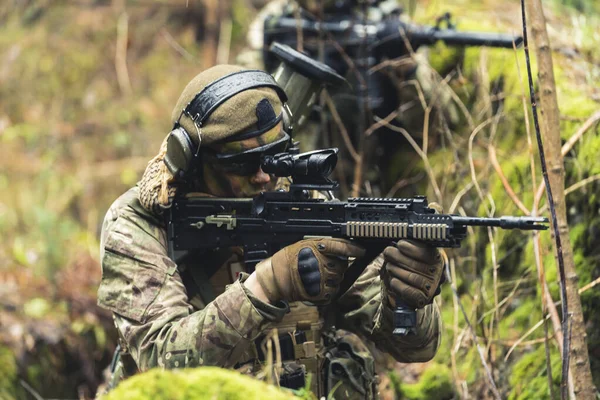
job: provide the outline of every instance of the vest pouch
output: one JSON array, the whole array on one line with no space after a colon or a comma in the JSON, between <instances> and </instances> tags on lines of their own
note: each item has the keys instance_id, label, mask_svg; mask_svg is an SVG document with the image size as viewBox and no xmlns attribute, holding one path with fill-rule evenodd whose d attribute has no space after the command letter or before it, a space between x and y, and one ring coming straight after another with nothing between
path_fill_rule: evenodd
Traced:
<instances>
[{"instance_id":1,"label":"vest pouch","mask_svg":"<svg viewBox=\"0 0 600 400\"><path fill-rule=\"evenodd\" d=\"M356 399L374 399L375 389L374 359L357 336L343 331L340 336L336 337L334 345L328 349L325 355L325 359L323 369L325 389L325 395L329 398L337 400Z\"/></svg>"}]
</instances>

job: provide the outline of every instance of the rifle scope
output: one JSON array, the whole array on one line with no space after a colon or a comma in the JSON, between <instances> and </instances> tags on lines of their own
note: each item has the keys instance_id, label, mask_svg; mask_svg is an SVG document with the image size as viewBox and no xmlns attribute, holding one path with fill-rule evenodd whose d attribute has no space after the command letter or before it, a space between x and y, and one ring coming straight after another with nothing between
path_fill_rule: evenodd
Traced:
<instances>
[{"instance_id":1,"label":"rifle scope","mask_svg":"<svg viewBox=\"0 0 600 400\"><path fill-rule=\"evenodd\" d=\"M292 177L295 182L302 181L318 182L321 181L328 181L328 177L334 169L337 163L338 155L338 148L331 148L298 154L286 153L281 153L274 155L264 155L261 161L261 167L264 172L269 174L273 174L278 177Z\"/></svg>"}]
</instances>

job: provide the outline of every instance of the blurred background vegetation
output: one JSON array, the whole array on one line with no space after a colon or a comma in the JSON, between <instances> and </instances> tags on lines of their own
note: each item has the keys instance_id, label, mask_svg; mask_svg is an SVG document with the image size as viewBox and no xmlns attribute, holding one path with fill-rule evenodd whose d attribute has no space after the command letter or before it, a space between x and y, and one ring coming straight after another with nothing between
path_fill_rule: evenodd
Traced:
<instances>
[{"instance_id":1,"label":"blurred background vegetation","mask_svg":"<svg viewBox=\"0 0 600 400\"><path fill-rule=\"evenodd\" d=\"M214 62L214 49L205 46L206 33L215 28L215 20L207 17L206 1L114 0L6 0L0 6L0 282L0 398L30 398L33 392L51 398L92 398L111 359L116 339L110 315L96 306L96 290L100 279L99 232L102 219L111 202L136 182L170 128L170 113L183 87L193 76ZM549 398L543 331L537 324L542 319L541 298L530 235L499 232L492 235L492 246L486 231L473 234L466 249L449 254L459 303L448 284L440 299L445 325L441 349L432 363L409 365L383 364L382 392L387 396L414 399L489 397L489 389L479 355L458 306L464 306L503 397L515 399ZM504 174L519 199L531 210L534 198L522 99L525 65L520 51L468 49L458 52L439 46L425 50L433 67L443 75L452 74L448 82L466 106L475 126L494 118L475 138L467 122L447 140L440 139L428 158L442 192L445 210L483 215L523 214L508 196L488 153L492 146ZM546 15L554 53L563 140L569 140L600 107L600 3L594 0L555 0L547 3ZM596 386L600 385L600 318L594 310L600 302L600 287L594 287L600 274L600 250L597 244L600 231L600 137L595 121L566 155L569 221L588 331L588 344ZM520 33L520 11L518 1L405 1L417 22L430 23L445 11L453 11L460 29ZM259 0L228 0L219 2L221 38L227 38L226 51L215 54L219 61L232 63L243 46L248 27L263 2ZM550 234L543 234L542 244L546 278L554 302L559 298ZM550 338L550 353L554 386L560 382L560 359L556 341ZM413 176L426 167L420 161L409 165L398 159L398 179ZM432 194L431 183L421 183L422 193ZM477 175L473 180L469 159ZM536 166L537 185L542 181ZM474 144L467 152L470 137Z\"/></svg>"}]
</instances>

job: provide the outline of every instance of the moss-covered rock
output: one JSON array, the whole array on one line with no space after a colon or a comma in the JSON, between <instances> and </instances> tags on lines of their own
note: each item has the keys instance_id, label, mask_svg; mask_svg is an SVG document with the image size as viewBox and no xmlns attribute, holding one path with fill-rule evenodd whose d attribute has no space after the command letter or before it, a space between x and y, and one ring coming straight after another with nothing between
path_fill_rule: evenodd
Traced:
<instances>
[{"instance_id":1,"label":"moss-covered rock","mask_svg":"<svg viewBox=\"0 0 600 400\"><path fill-rule=\"evenodd\" d=\"M163 399L176 400L211 400L215 399L234 400L256 400L267 399L280 400L297 398L290 393L232 370L228 370L215 367L201 367L201 368L171 371L167 370L154 369L125 380L107 395L102 400L116 400L120 399L137 400Z\"/></svg>"}]
</instances>

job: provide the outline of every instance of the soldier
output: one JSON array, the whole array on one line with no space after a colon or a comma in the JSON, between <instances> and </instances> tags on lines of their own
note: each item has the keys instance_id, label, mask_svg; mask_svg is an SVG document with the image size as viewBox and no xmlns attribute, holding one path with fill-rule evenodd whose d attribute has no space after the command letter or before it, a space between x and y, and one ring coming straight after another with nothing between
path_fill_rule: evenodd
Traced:
<instances>
[{"instance_id":1,"label":"soldier","mask_svg":"<svg viewBox=\"0 0 600 400\"><path fill-rule=\"evenodd\" d=\"M208 254L190 254L173 260L168 253L165 211L174 195L189 191L201 192L207 196L248 197L276 187L279 183L260 169L260 155L284 151L290 140L283 123L285 95L269 74L223 64L200 73L185 87L172 114L174 129L163 142L159 154L150 161L140 182L116 200L107 213L102 227L101 244L102 279L98 293L98 304L113 312L120 348L113 364L111 387L128 376L154 367L173 368L216 366L235 369L251 375L260 374L269 355L265 342L275 339L283 365L277 369L281 386L296 389L307 386L307 374L311 374L310 388L319 398L335 390L336 398L376 398L374 362L363 341L368 341L402 362L423 362L433 358L439 345L441 324L439 312L433 298L439 291L443 267L438 250L417 242L399 241L374 260L345 294L335 296L351 257L360 257L365 250L351 241L325 238L303 240L286 247L259 263L253 273L247 275L240 248L216 250ZM392 311L396 295L417 309L417 334L403 337L392 337Z\"/></svg>"},{"instance_id":2,"label":"soldier","mask_svg":"<svg viewBox=\"0 0 600 400\"><path fill-rule=\"evenodd\" d=\"M407 179L416 173L406 166L419 165L420 159L407 141L396 131L381 126L361 142L360 138L376 121L375 116L383 119L395 113L389 123L406 129L417 142L421 141L426 128L431 148L435 148L438 137L443 131L456 126L460 121L458 110L452 99L451 90L428 64L426 51L422 51L412 54L408 52L400 58L384 54L376 56L365 43L365 54L361 56L357 50L357 39L348 34L330 35L337 40L336 46L332 44L328 35L323 34L322 43L313 35L300 36L300 29L281 29L276 25L278 18L295 18L306 22L323 21L350 27L356 24L382 24L391 19L407 19L396 0L377 0L365 2L353 0L334 1L330 0L272 0L262 9L249 27L246 48L238 55L237 62L244 66L272 71L275 57L264 51L271 41L278 41L300 49L317 60L322 54L324 62L349 81L351 85L331 94L338 114L356 149L362 145L364 173L375 189L374 197L384 196L403 173ZM353 180L355 160L351 159L351 152L346 152L346 144L339 132L339 122L331 117L318 116L295 132L304 152L319 147L337 146L341 151L339 172L346 171L348 175L341 182ZM360 82L356 78L358 70L368 86L367 101L361 101ZM398 169L398 159L402 160L403 170ZM348 53L343 57L340 49Z\"/></svg>"}]
</instances>

